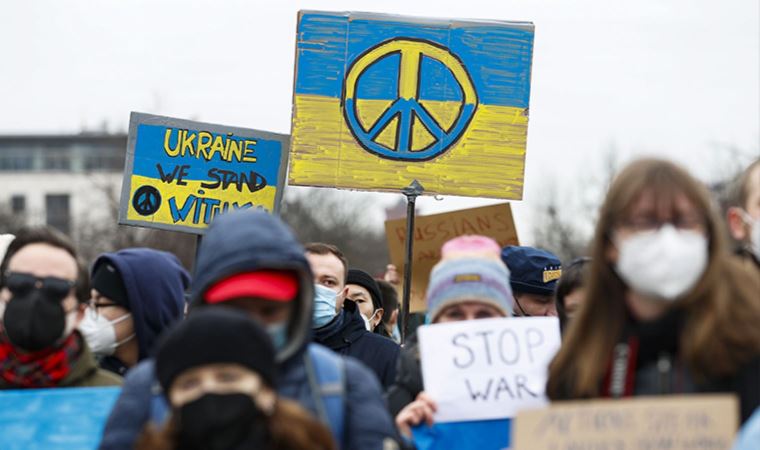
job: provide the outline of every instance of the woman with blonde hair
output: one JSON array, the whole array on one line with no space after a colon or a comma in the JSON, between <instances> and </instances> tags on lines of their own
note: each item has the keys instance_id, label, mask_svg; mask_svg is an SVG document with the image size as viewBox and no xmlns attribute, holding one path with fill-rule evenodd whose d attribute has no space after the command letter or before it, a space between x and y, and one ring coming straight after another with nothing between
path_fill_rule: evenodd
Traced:
<instances>
[{"instance_id":1,"label":"woman with blonde hair","mask_svg":"<svg viewBox=\"0 0 760 450\"><path fill-rule=\"evenodd\" d=\"M552 400L704 392L734 392L740 397L742 422L747 419L760 402L760 278L743 268L730 256L707 190L683 169L670 162L654 159L643 159L630 164L614 180L600 211L592 247L591 261L586 280L586 300L567 332L563 346L550 366L547 393Z\"/></svg>"}]
</instances>

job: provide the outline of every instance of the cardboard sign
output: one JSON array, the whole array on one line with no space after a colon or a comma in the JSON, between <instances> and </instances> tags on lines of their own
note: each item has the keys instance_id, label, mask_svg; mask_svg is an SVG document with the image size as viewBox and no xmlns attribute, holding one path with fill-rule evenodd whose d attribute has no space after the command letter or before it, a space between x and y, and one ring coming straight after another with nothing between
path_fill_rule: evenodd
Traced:
<instances>
[{"instance_id":1,"label":"cardboard sign","mask_svg":"<svg viewBox=\"0 0 760 450\"><path fill-rule=\"evenodd\" d=\"M509 203L475 208L425 216L416 216L412 265L412 277L410 311L415 312L424 311L426 307L425 298L431 270L441 257L440 252L443 244L454 237L469 234L476 234L491 237L503 247L507 245L519 245L517 234ZM406 218L386 221L385 226L391 261L397 266L399 273L403 278L406 231Z\"/></svg>"},{"instance_id":2,"label":"cardboard sign","mask_svg":"<svg viewBox=\"0 0 760 450\"><path fill-rule=\"evenodd\" d=\"M554 403L551 407L541 410L520 412L513 422L512 450L560 450L583 449L648 450L730 450L738 425L738 401L733 395L696 395L692 396L675 396L647 397L619 400L604 400Z\"/></svg>"},{"instance_id":3,"label":"cardboard sign","mask_svg":"<svg viewBox=\"0 0 760 450\"><path fill-rule=\"evenodd\" d=\"M444 194L511 199L521 199L523 190L534 32L534 24L525 22L444 20L363 13L309 12L299 12L298 22L290 174L290 184L398 192L416 179L423 185L426 194Z\"/></svg>"},{"instance_id":4,"label":"cardboard sign","mask_svg":"<svg viewBox=\"0 0 760 450\"><path fill-rule=\"evenodd\" d=\"M424 389L438 403L438 410L435 416L435 422L447 422L511 418L522 409L546 405L545 388L548 365L560 346L559 319L551 317L486 319L428 325L418 328Z\"/></svg>"},{"instance_id":5,"label":"cardboard sign","mask_svg":"<svg viewBox=\"0 0 760 450\"><path fill-rule=\"evenodd\" d=\"M255 130L223 126L138 113L131 114L124 180L122 187L119 223L124 224L201 234L216 215L231 209L257 208L272 212L277 210L284 186L284 176L287 165L288 136Z\"/></svg>"},{"instance_id":6,"label":"cardboard sign","mask_svg":"<svg viewBox=\"0 0 760 450\"><path fill-rule=\"evenodd\" d=\"M97 388L68 388L13 390L0 391L0 448L10 450L75 450L96 449L100 441L105 423L121 390L119 387L101 387Z\"/></svg>"}]
</instances>

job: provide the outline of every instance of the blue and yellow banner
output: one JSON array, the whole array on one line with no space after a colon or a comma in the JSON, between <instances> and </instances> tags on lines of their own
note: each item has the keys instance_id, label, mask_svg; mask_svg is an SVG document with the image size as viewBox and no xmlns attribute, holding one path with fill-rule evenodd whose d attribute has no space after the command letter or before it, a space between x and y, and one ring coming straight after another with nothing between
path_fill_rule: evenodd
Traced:
<instances>
[{"instance_id":1,"label":"blue and yellow banner","mask_svg":"<svg viewBox=\"0 0 760 450\"><path fill-rule=\"evenodd\" d=\"M518 199L522 198L534 32L532 23L452 21L357 13L300 12L298 25L296 73L292 130L290 182L294 184L373 190L398 191L417 179L428 193Z\"/></svg>"},{"instance_id":2,"label":"blue and yellow banner","mask_svg":"<svg viewBox=\"0 0 760 450\"><path fill-rule=\"evenodd\" d=\"M137 113L132 113L119 222L125 224L196 233L202 233L216 215L231 209L257 208L272 212L277 209L284 185L284 174L287 163L288 136L254 130L229 127Z\"/></svg>"}]
</instances>

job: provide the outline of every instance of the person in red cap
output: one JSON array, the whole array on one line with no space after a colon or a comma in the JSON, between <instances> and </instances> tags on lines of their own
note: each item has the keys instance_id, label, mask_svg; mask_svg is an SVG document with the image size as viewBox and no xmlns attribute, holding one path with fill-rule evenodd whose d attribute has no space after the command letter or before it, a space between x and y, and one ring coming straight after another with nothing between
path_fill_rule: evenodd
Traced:
<instances>
[{"instance_id":1,"label":"person in red cap","mask_svg":"<svg viewBox=\"0 0 760 450\"><path fill-rule=\"evenodd\" d=\"M243 311L262 325L274 345L278 377L276 389L279 396L293 400L327 426L339 448L353 450L398 448L398 435L384 402L380 385L371 371L353 358L343 357L312 341L312 326L314 302L314 279L302 247L285 224L275 217L264 212L247 210L230 212L216 217L208 229L198 252L190 294L189 317L206 308L232 308ZM105 427L101 450L133 448L136 437L149 419L159 424L166 420L168 409L156 379L155 362L151 361L139 364L127 374L122 392Z\"/></svg>"}]
</instances>

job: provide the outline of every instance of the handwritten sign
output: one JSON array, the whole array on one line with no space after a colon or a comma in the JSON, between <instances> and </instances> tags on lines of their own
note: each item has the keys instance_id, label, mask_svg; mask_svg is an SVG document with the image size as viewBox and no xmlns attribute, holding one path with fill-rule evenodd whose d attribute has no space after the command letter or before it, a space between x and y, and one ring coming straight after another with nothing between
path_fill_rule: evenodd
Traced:
<instances>
[{"instance_id":1,"label":"handwritten sign","mask_svg":"<svg viewBox=\"0 0 760 450\"><path fill-rule=\"evenodd\" d=\"M521 409L546 405L545 388L548 365L561 345L558 319L550 317L488 319L428 325L418 328L424 389L438 404L435 422L447 422L511 418Z\"/></svg>"},{"instance_id":2,"label":"handwritten sign","mask_svg":"<svg viewBox=\"0 0 760 450\"><path fill-rule=\"evenodd\" d=\"M16 390L0 391L0 448L10 450L81 450L97 448L108 416L121 390L117 387L102 387L100 388L65 388Z\"/></svg>"},{"instance_id":3,"label":"handwritten sign","mask_svg":"<svg viewBox=\"0 0 760 450\"><path fill-rule=\"evenodd\" d=\"M398 192L416 179L423 185L426 194L444 194L521 200L523 191L534 33L534 25L528 22L449 20L351 12L301 11L298 20L290 172L290 184Z\"/></svg>"},{"instance_id":4,"label":"handwritten sign","mask_svg":"<svg viewBox=\"0 0 760 450\"><path fill-rule=\"evenodd\" d=\"M415 220L410 311L415 312L424 311L426 307L425 298L431 270L440 259L440 251L443 244L454 237L469 234L476 234L490 237L497 241L501 247L509 245L519 245L510 205L506 203L425 216L417 216ZM391 260L397 267L400 274L404 273L404 258L406 231L406 218L385 222L386 234Z\"/></svg>"},{"instance_id":5,"label":"handwritten sign","mask_svg":"<svg viewBox=\"0 0 760 450\"><path fill-rule=\"evenodd\" d=\"M733 395L697 395L693 396L674 396L648 397L619 400L603 400L553 403L550 408L532 411L521 411L513 422L513 450L563 450L586 449L635 450L729 450L738 427L738 401Z\"/></svg>"},{"instance_id":6,"label":"handwritten sign","mask_svg":"<svg viewBox=\"0 0 760 450\"><path fill-rule=\"evenodd\" d=\"M223 126L138 113L131 113L124 181L118 223L201 234L216 215L231 209L256 208L276 212L283 191L288 143L288 136L255 130Z\"/></svg>"}]
</instances>

